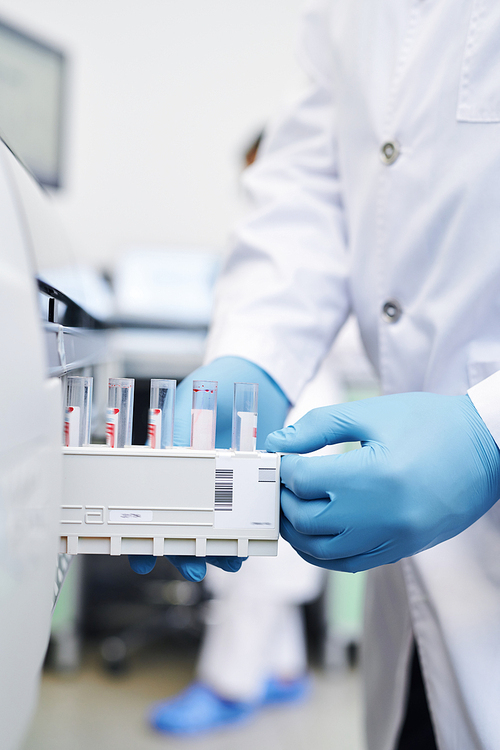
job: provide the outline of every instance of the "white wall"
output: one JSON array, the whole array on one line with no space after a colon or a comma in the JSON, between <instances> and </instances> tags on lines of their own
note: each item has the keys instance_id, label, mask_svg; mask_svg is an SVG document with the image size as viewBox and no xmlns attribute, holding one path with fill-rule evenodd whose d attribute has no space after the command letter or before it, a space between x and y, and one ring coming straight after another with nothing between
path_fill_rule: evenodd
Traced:
<instances>
[{"instance_id":1,"label":"white wall","mask_svg":"<svg viewBox=\"0 0 500 750\"><path fill-rule=\"evenodd\" d=\"M70 57L70 89L67 135L65 187L55 197L80 256L98 267L109 267L125 245L140 243L196 244L223 247L238 210L239 200L237 182L241 150L286 97L299 86L302 77L294 60L302 0L59 0L0 0L0 16L65 49Z\"/></svg>"}]
</instances>

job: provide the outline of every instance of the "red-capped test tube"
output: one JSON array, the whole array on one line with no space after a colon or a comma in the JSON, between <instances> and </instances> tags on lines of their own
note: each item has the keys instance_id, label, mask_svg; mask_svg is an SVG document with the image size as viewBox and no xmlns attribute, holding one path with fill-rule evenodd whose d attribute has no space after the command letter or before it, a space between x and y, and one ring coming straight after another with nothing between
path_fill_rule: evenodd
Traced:
<instances>
[{"instance_id":1,"label":"red-capped test tube","mask_svg":"<svg viewBox=\"0 0 500 750\"><path fill-rule=\"evenodd\" d=\"M232 449L236 451L256 451L257 428L258 384L250 383L234 383L234 393L232 423Z\"/></svg>"},{"instance_id":2,"label":"red-capped test tube","mask_svg":"<svg viewBox=\"0 0 500 750\"><path fill-rule=\"evenodd\" d=\"M193 390L191 420L191 447L200 450L210 450L215 448L216 419L217 409L217 395L218 381L207 381L195 380L193 383Z\"/></svg>"},{"instance_id":3,"label":"red-capped test tube","mask_svg":"<svg viewBox=\"0 0 500 750\"><path fill-rule=\"evenodd\" d=\"M93 377L86 377L68 376L66 384L66 400L65 409L64 432L63 438L65 447L79 447L90 444L91 417L93 382Z\"/></svg>"},{"instance_id":4,"label":"red-capped test tube","mask_svg":"<svg viewBox=\"0 0 500 750\"><path fill-rule=\"evenodd\" d=\"M110 378L108 382L108 403L106 425L106 443L108 447L115 448L119 448L130 446L132 441L132 426L135 379L121 378Z\"/></svg>"},{"instance_id":5,"label":"red-capped test tube","mask_svg":"<svg viewBox=\"0 0 500 750\"><path fill-rule=\"evenodd\" d=\"M148 415L148 440L147 445L153 449L168 448L173 446L174 417L176 386L176 380L162 379L151 379L150 402L150 407Z\"/></svg>"}]
</instances>

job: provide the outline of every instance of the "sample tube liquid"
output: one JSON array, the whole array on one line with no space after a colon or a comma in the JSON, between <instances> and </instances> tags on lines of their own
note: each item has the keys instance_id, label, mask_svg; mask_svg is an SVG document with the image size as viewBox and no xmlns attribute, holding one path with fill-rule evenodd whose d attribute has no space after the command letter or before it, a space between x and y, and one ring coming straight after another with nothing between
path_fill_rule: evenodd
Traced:
<instances>
[{"instance_id":1,"label":"sample tube liquid","mask_svg":"<svg viewBox=\"0 0 500 750\"><path fill-rule=\"evenodd\" d=\"M132 435L132 426L134 391L134 379L120 378L110 378L108 382L108 403L106 425L106 443L108 447L115 448L120 448L131 445Z\"/></svg>"},{"instance_id":2,"label":"sample tube liquid","mask_svg":"<svg viewBox=\"0 0 500 750\"><path fill-rule=\"evenodd\" d=\"M191 447L196 449L205 450L215 449L216 414L217 406L217 391L218 385L217 381L203 381L193 381L193 392L191 418Z\"/></svg>"},{"instance_id":3,"label":"sample tube liquid","mask_svg":"<svg viewBox=\"0 0 500 750\"><path fill-rule=\"evenodd\" d=\"M176 381L167 379L151 379L150 402L150 407L148 415L148 438L147 445L153 449L165 448L172 447L173 443L174 417L176 385Z\"/></svg>"},{"instance_id":4,"label":"sample tube liquid","mask_svg":"<svg viewBox=\"0 0 500 750\"><path fill-rule=\"evenodd\" d=\"M79 447L90 443L91 416L93 381L93 377L86 377L68 376L66 386L66 396L64 430L64 445L67 447Z\"/></svg>"},{"instance_id":5,"label":"sample tube liquid","mask_svg":"<svg viewBox=\"0 0 500 750\"><path fill-rule=\"evenodd\" d=\"M234 390L233 411L232 422L232 449L236 451L256 451L257 423L258 384L248 383L234 383Z\"/></svg>"}]
</instances>

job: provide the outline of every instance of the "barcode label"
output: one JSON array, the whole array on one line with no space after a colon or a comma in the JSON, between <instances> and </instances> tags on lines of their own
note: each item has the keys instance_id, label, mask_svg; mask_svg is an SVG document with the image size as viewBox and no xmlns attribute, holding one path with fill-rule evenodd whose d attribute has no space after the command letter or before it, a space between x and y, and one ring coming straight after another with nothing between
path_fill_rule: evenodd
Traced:
<instances>
[{"instance_id":1,"label":"barcode label","mask_svg":"<svg viewBox=\"0 0 500 750\"><path fill-rule=\"evenodd\" d=\"M109 521L113 523L120 523L151 522L153 521L153 511L149 510L135 509L126 508L128 509L113 509L109 511Z\"/></svg>"},{"instance_id":2,"label":"barcode label","mask_svg":"<svg viewBox=\"0 0 500 750\"><path fill-rule=\"evenodd\" d=\"M259 468L259 473L258 482L276 482L276 468Z\"/></svg>"},{"instance_id":3,"label":"barcode label","mask_svg":"<svg viewBox=\"0 0 500 750\"><path fill-rule=\"evenodd\" d=\"M232 511L233 507L233 469L220 468L215 470L215 511Z\"/></svg>"}]
</instances>

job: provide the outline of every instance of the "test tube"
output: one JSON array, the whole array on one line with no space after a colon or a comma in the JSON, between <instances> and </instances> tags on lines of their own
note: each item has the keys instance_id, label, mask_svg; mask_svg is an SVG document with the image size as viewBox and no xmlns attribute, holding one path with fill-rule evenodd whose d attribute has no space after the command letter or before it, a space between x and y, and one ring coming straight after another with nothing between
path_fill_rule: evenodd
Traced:
<instances>
[{"instance_id":1,"label":"test tube","mask_svg":"<svg viewBox=\"0 0 500 750\"><path fill-rule=\"evenodd\" d=\"M215 449L216 414L217 410L217 391L218 385L217 381L209 381L195 380L193 383L193 390L191 420L191 447L196 449L205 450Z\"/></svg>"},{"instance_id":2,"label":"test tube","mask_svg":"<svg viewBox=\"0 0 500 750\"><path fill-rule=\"evenodd\" d=\"M132 435L132 426L134 391L134 379L122 378L110 378L108 382L108 403L106 425L106 442L109 448L121 448L131 445Z\"/></svg>"},{"instance_id":3,"label":"test tube","mask_svg":"<svg viewBox=\"0 0 500 750\"><path fill-rule=\"evenodd\" d=\"M232 449L236 451L256 451L257 423L258 384L252 383L234 383L234 390L233 411L232 422Z\"/></svg>"},{"instance_id":4,"label":"test tube","mask_svg":"<svg viewBox=\"0 0 500 750\"><path fill-rule=\"evenodd\" d=\"M90 443L91 415L93 381L93 377L87 377L67 376L64 430L64 445L67 447L79 447Z\"/></svg>"},{"instance_id":5,"label":"test tube","mask_svg":"<svg viewBox=\"0 0 500 750\"><path fill-rule=\"evenodd\" d=\"M172 447L173 443L174 417L176 385L176 380L162 379L151 379L150 402L150 408L148 414L148 440L147 445L153 449L165 448Z\"/></svg>"}]
</instances>

